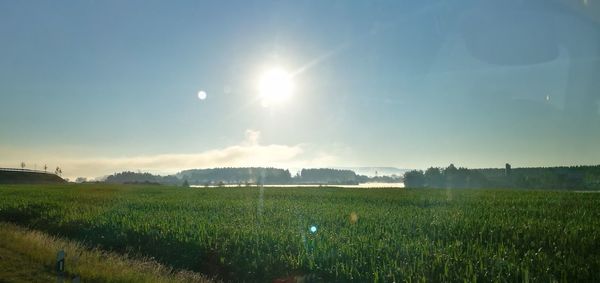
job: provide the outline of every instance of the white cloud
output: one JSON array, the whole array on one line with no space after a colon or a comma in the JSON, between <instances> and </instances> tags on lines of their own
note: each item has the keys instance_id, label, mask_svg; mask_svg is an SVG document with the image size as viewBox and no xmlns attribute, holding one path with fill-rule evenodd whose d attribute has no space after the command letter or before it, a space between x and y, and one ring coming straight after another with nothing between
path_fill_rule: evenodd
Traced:
<instances>
[{"instance_id":1,"label":"white cloud","mask_svg":"<svg viewBox=\"0 0 600 283\"><path fill-rule=\"evenodd\" d=\"M246 143L250 145L257 145L259 142L260 137L260 133L261 132L249 129L247 129L245 135L246 139Z\"/></svg>"},{"instance_id":2,"label":"white cloud","mask_svg":"<svg viewBox=\"0 0 600 283\"><path fill-rule=\"evenodd\" d=\"M67 159L55 156L47 158L48 164L60 164L65 176L71 179L78 177L94 178L126 170L148 172L160 174L171 174L182 170L196 168L231 167L254 166L264 166L285 168L300 167L314 167L334 165L338 161L336 157L306 144L286 145L273 144L265 145L260 144L260 131L246 130L245 139L238 144L218 149L209 150L197 153L181 154L164 154L111 158L71 158ZM15 160L2 165L15 168ZM43 165L38 164L38 170Z\"/></svg>"}]
</instances>

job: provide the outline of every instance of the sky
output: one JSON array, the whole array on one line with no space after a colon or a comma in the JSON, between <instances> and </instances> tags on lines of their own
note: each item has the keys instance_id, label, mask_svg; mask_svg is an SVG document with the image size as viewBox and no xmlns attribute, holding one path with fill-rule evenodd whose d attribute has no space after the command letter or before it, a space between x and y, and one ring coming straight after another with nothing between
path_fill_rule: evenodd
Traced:
<instances>
[{"instance_id":1,"label":"sky","mask_svg":"<svg viewBox=\"0 0 600 283\"><path fill-rule=\"evenodd\" d=\"M289 168L343 166L392 166L402 168L425 168L430 166L501 167L510 162L513 167L600 164L600 28L600 1L367 1L0 1L0 167L18 167L23 160L29 169L60 166L67 177L97 177L125 170L170 174L184 169L232 166L269 166ZM288 98L267 106L261 98L260 80L272 69L285 70L293 87Z\"/></svg>"}]
</instances>

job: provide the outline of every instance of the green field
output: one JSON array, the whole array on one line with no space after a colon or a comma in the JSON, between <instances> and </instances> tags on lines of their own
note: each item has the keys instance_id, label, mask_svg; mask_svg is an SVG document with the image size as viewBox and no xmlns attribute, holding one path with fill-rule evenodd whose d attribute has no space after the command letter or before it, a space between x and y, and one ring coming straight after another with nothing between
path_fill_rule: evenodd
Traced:
<instances>
[{"instance_id":1,"label":"green field","mask_svg":"<svg viewBox=\"0 0 600 283\"><path fill-rule=\"evenodd\" d=\"M150 257L171 267L196 271L228 281L272 281L279 278L302 277L317 281L378 281L382 282L419 281L536 281L541 282L600 281L600 194L564 192L503 190L367 189L314 188L203 188L191 189L155 186L90 185L0 186L0 219L83 243L87 245L136 257Z\"/></svg>"}]
</instances>

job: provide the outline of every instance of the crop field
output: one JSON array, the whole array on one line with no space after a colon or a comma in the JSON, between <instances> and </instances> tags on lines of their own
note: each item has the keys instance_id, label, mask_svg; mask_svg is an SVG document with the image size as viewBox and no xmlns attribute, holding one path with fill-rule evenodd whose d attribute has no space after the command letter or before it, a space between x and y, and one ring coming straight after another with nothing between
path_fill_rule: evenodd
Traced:
<instances>
[{"instance_id":1,"label":"crop field","mask_svg":"<svg viewBox=\"0 0 600 283\"><path fill-rule=\"evenodd\" d=\"M287 188L187 188L152 186L85 185L0 186L0 220L81 242L89 246L137 257L149 257L170 267L195 271L226 281L290 282L291 278L313 281L375 281L379 282L464 281L539 282L600 281L600 194L588 193L505 190Z\"/></svg>"}]
</instances>

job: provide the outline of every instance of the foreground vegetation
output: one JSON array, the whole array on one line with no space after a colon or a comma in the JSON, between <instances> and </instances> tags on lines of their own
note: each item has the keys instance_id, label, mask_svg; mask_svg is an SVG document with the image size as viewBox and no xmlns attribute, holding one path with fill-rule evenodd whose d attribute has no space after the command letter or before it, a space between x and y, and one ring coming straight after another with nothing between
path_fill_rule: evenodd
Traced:
<instances>
[{"instance_id":1,"label":"foreground vegetation","mask_svg":"<svg viewBox=\"0 0 600 283\"><path fill-rule=\"evenodd\" d=\"M88 249L75 242L59 239L37 231L28 230L12 224L0 222L0 282L51 282L61 278L69 283L71 279L78 277L84 282L211 282L204 277L190 272L175 272L170 268L149 260L142 261L131 259L112 253ZM65 273L60 275L55 271L57 251L61 250L66 253L65 262Z\"/></svg>"},{"instance_id":2,"label":"foreground vegetation","mask_svg":"<svg viewBox=\"0 0 600 283\"><path fill-rule=\"evenodd\" d=\"M0 219L81 241L89 245L137 256L151 257L172 267L199 271L229 281L268 281L297 277L322 281L464 281L598 281L600 266L600 194L588 193L499 190L372 189L297 188L209 188L187 189L174 187L87 185L26 186L0 186Z\"/></svg>"}]
</instances>

